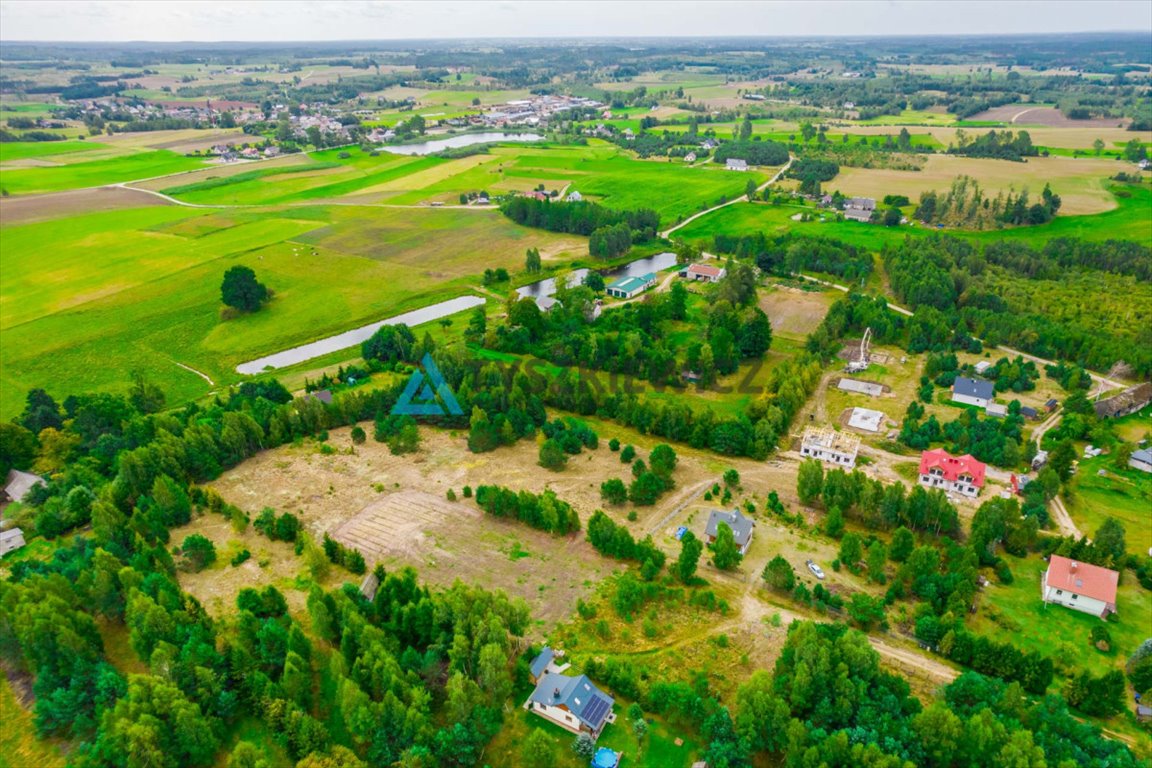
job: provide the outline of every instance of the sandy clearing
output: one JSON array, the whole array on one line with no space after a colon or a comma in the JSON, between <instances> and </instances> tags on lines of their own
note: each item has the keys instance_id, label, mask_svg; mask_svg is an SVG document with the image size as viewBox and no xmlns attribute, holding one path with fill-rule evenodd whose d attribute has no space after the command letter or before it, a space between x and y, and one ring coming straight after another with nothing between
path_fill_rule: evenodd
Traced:
<instances>
[{"instance_id":1,"label":"sandy clearing","mask_svg":"<svg viewBox=\"0 0 1152 768\"><path fill-rule=\"evenodd\" d=\"M825 292L806 291L788 286L773 285L771 289L760 294L759 306L769 317L774 333L799 337L805 337L820 324L834 301L837 297Z\"/></svg>"},{"instance_id":2,"label":"sandy clearing","mask_svg":"<svg viewBox=\"0 0 1152 768\"><path fill-rule=\"evenodd\" d=\"M1062 199L1061 215L1078 215L1099 213L1116 208L1116 202L1103 183L1120 168L1115 160L1092 158L1050 157L1030 158L1023 163L1001 160L968 158L950 155L930 155L922 171L903 171L880 169L842 168L841 172L829 186L847 194L881 198L888 194L904 194L914 201L926 190L946 191L958 175L969 175L978 180L988 196L993 196L1010 188L1028 189L1036 197L1047 182Z\"/></svg>"}]
</instances>

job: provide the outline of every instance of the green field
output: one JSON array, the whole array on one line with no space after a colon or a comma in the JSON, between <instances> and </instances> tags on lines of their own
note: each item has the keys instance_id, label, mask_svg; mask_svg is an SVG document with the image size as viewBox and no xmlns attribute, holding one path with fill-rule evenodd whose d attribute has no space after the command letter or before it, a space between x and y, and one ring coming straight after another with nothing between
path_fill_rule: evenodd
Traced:
<instances>
[{"instance_id":1,"label":"green field","mask_svg":"<svg viewBox=\"0 0 1152 768\"><path fill-rule=\"evenodd\" d=\"M238 363L476 289L483 267L522 268L525 249L535 246L559 259L584 253L583 239L517 227L494 211L375 209L355 207L290 208L282 211L213 213L200 210L164 207L90 214L52 222L6 227L0 286L0 329L6 341L0 348L0 411L6 418L19 412L26 390L41 385L59 397L86 391L123 391L135 370L144 372L162 386L172 403L201 396L210 388L202 378L175 365L179 362L207 373L217 384L236 381ZM235 263L250 265L277 296L258 314L222 321L219 287L223 271Z\"/></svg>"},{"instance_id":2,"label":"green field","mask_svg":"<svg viewBox=\"0 0 1152 768\"><path fill-rule=\"evenodd\" d=\"M1152 221L1148 214L1152 201L1152 190L1142 186L1111 185L1114 196L1118 190L1131 196L1117 198L1117 208L1103 213L1083 216L1058 216L1049 224L987 231L937 230L922 226L904 226L893 228L847 221L795 222L789 217L802 212L831 215L809 206L757 204L728 206L677 231L678 236L695 241L710 241L715 234L744 235L763 231L771 234L794 231L838 238L872 250L881 250L885 244L899 242L907 236L921 237L940 232L980 242L996 240L1014 240L1036 246L1056 237L1076 237L1089 240L1130 239L1146 243L1152 240Z\"/></svg>"},{"instance_id":3,"label":"green field","mask_svg":"<svg viewBox=\"0 0 1152 768\"><path fill-rule=\"evenodd\" d=\"M399 156L381 152L375 157L356 148L310 153L314 161L307 165L264 168L181 185L177 179L171 186L149 185L184 201L200 204L241 205L267 205L319 200L351 199L356 202L413 205L434 202L457 204L460 194L485 190L492 194L529 190L542 183L551 191L570 186L590 199L621 209L649 207L658 211L666 224L743 193L748 178L765 181L771 168L736 175L710 163L693 169L676 162L637 160L613 145L596 142L589 146L498 146L485 153L457 159Z\"/></svg>"},{"instance_id":4,"label":"green field","mask_svg":"<svg viewBox=\"0 0 1152 768\"><path fill-rule=\"evenodd\" d=\"M167 150L154 150L120 156L54 166L5 169L3 173L2 185L10 195L17 195L58 191L105 185L165 175L204 167L204 160L186 157ZM33 155L23 157L50 157L50 154ZM59 142L59 144L77 145L81 142ZM41 145L54 145L58 142L42 142ZM65 148L65 152L79 151Z\"/></svg>"},{"instance_id":5,"label":"green field","mask_svg":"<svg viewBox=\"0 0 1152 768\"><path fill-rule=\"evenodd\" d=\"M0 142L0 163L26 159L38 159L67 154L113 149L110 145L78 140L70 141L26 142Z\"/></svg>"}]
</instances>

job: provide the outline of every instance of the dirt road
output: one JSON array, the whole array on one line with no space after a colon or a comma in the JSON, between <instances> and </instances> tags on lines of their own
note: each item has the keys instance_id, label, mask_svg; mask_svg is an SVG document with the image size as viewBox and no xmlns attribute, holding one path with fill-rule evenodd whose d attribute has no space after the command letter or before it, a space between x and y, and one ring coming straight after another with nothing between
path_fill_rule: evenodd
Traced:
<instances>
[{"instance_id":1,"label":"dirt road","mask_svg":"<svg viewBox=\"0 0 1152 768\"><path fill-rule=\"evenodd\" d=\"M663 238L668 238L672 233L697 219L730 205L748 201L743 194L734 199L697 213L658 234ZM790 167L795 159L790 155L788 162L770 179L757 188L758 193L777 182Z\"/></svg>"}]
</instances>

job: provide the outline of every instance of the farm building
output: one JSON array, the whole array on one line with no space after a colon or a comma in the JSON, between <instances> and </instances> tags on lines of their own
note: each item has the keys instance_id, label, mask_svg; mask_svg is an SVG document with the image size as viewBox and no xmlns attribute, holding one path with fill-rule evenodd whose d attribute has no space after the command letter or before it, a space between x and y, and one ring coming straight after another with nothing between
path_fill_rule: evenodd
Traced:
<instances>
[{"instance_id":1,"label":"farm building","mask_svg":"<svg viewBox=\"0 0 1152 768\"><path fill-rule=\"evenodd\" d=\"M990 403L985 408L987 415L997 418L1006 418L1008 412L1006 404Z\"/></svg>"},{"instance_id":2,"label":"farm building","mask_svg":"<svg viewBox=\"0 0 1152 768\"><path fill-rule=\"evenodd\" d=\"M973 498L978 496L985 483L986 465L968 454L955 458L943 449L933 449L922 453L919 468L919 483L927 487L955 492Z\"/></svg>"},{"instance_id":3,"label":"farm building","mask_svg":"<svg viewBox=\"0 0 1152 768\"><path fill-rule=\"evenodd\" d=\"M869 395L870 396L880 396L883 392L883 386L879 384L871 383L848 378L841 378L836 387L842 391Z\"/></svg>"},{"instance_id":4,"label":"farm building","mask_svg":"<svg viewBox=\"0 0 1152 768\"><path fill-rule=\"evenodd\" d=\"M25 542L21 528L13 528L4 531L0 531L0 557L10 552L21 548L25 546Z\"/></svg>"},{"instance_id":5,"label":"farm building","mask_svg":"<svg viewBox=\"0 0 1152 768\"><path fill-rule=\"evenodd\" d=\"M681 278L714 283L719 282L726 274L726 268L702 264L692 264L678 274Z\"/></svg>"},{"instance_id":6,"label":"farm building","mask_svg":"<svg viewBox=\"0 0 1152 768\"><path fill-rule=\"evenodd\" d=\"M857 407L853 409L848 422L848 426L853 428L875 433L880 431L886 418L885 414L879 411Z\"/></svg>"},{"instance_id":7,"label":"farm building","mask_svg":"<svg viewBox=\"0 0 1152 768\"><path fill-rule=\"evenodd\" d=\"M1152 402L1152 383L1145 382L1138 385L1128 388L1113 396L1096 402L1093 407L1098 418L1119 418L1137 412Z\"/></svg>"},{"instance_id":8,"label":"farm building","mask_svg":"<svg viewBox=\"0 0 1152 768\"><path fill-rule=\"evenodd\" d=\"M869 198L850 198L844 201L844 209L843 213L845 218L856 221L869 222L876 207L875 199Z\"/></svg>"},{"instance_id":9,"label":"farm building","mask_svg":"<svg viewBox=\"0 0 1152 768\"><path fill-rule=\"evenodd\" d=\"M981 361L976 363L974 367L975 372L979 375L982 375L988 371L992 367L992 363L988 361Z\"/></svg>"},{"instance_id":10,"label":"farm building","mask_svg":"<svg viewBox=\"0 0 1152 768\"><path fill-rule=\"evenodd\" d=\"M748 171L748 166L747 161L743 159L729 158L726 162L726 169L732 171Z\"/></svg>"},{"instance_id":11,"label":"farm building","mask_svg":"<svg viewBox=\"0 0 1152 768\"><path fill-rule=\"evenodd\" d=\"M1129 467L1145 472L1152 473L1152 449L1144 449L1134 451L1131 455L1128 462Z\"/></svg>"},{"instance_id":12,"label":"farm building","mask_svg":"<svg viewBox=\"0 0 1152 768\"><path fill-rule=\"evenodd\" d=\"M45 483L44 477L12 468L7 475L4 493L7 498L12 501L21 502L34 487Z\"/></svg>"},{"instance_id":13,"label":"farm building","mask_svg":"<svg viewBox=\"0 0 1152 768\"><path fill-rule=\"evenodd\" d=\"M710 139L705 139L701 144L701 148L705 150L711 150L715 148L717 144L714 140Z\"/></svg>"},{"instance_id":14,"label":"farm building","mask_svg":"<svg viewBox=\"0 0 1152 768\"><path fill-rule=\"evenodd\" d=\"M1055 411L1059 407L1059 403L1057 399L1053 398L1046 401L1045 406L1044 405L1046 411L1050 413Z\"/></svg>"},{"instance_id":15,"label":"farm building","mask_svg":"<svg viewBox=\"0 0 1152 768\"><path fill-rule=\"evenodd\" d=\"M838 432L830 428L817 429L809 427L805 430L801 444L801 455L808 457L815 458L821 461L849 468L854 468L861 438L853 434Z\"/></svg>"},{"instance_id":16,"label":"farm building","mask_svg":"<svg viewBox=\"0 0 1152 768\"><path fill-rule=\"evenodd\" d=\"M631 298L649 289L655 285L656 277L654 273L647 273L638 277L622 277L614 281L606 287L606 293L610 296L623 299Z\"/></svg>"},{"instance_id":17,"label":"farm building","mask_svg":"<svg viewBox=\"0 0 1152 768\"><path fill-rule=\"evenodd\" d=\"M557 651L545 645L541 651L530 664L530 681L537 684L546 674L562 674L571 666L566 663L558 664L556 660L564 657L564 651Z\"/></svg>"},{"instance_id":18,"label":"farm building","mask_svg":"<svg viewBox=\"0 0 1152 768\"><path fill-rule=\"evenodd\" d=\"M566 200L568 202L578 202L583 200L582 194L577 191L573 191L567 195Z\"/></svg>"},{"instance_id":19,"label":"farm building","mask_svg":"<svg viewBox=\"0 0 1152 768\"><path fill-rule=\"evenodd\" d=\"M684 162L689 163L693 163L697 161L697 156L695 152L690 152L684 156Z\"/></svg>"},{"instance_id":20,"label":"farm building","mask_svg":"<svg viewBox=\"0 0 1152 768\"><path fill-rule=\"evenodd\" d=\"M725 524L732 530L734 539L742 555L747 553L753 536L754 522L745 516L738 510L727 511L721 510L712 510L705 528L705 540L710 544L715 541L720 524Z\"/></svg>"},{"instance_id":21,"label":"farm building","mask_svg":"<svg viewBox=\"0 0 1152 768\"><path fill-rule=\"evenodd\" d=\"M1045 603L1054 603L1103 618L1116 611L1116 596L1119 575L1116 571L1093 565L1081 563L1058 555L1052 555L1042 582L1042 598Z\"/></svg>"},{"instance_id":22,"label":"farm building","mask_svg":"<svg viewBox=\"0 0 1152 768\"><path fill-rule=\"evenodd\" d=\"M965 377L957 377L954 383L952 393L952 402L975 406L981 408L987 408L994 398L994 385L990 382L985 380Z\"/></svg>"},{"instance_id":23,"label":"farm building","mask_svg":"<svg viewBox=\"0 0 1152 768\"><path fill-rule=\"evenodd\" d=\"M545 673L539 680L528 701L529 710L576 734L587 733L594 739L598 738L605 724L613 721L612 709L615 699L600 690L585 676L571 677L556 673Z\"/></svg>"},{"instance_id":24,"label":"farm building","mask_svg":"<svg viewBox=\"0 0 1152 768\"><path fill-rule=\"evenodd\" d=\"M1021 406L1020 411L1020 415L1029 420L1036 420L1040 417L1038 411L1034 408L1027 406Z\"/></svg>"}]
</instances>

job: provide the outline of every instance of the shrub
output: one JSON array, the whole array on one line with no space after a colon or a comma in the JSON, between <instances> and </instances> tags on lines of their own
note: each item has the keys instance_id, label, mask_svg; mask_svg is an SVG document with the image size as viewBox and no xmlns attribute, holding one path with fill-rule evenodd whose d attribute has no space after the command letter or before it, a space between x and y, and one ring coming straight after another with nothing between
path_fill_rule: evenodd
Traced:
<instances>
[{"instance_id":1,"label":"shrub","mask_svg":"<svg viewBox=\"0 0 1152 768\"><path fill-rule=\"evenodd\" d=\"M189 570L193 572L199 572L216 560L216 552L213 543L205 537L199 534L192 534L185 539L180 551Z\"/></svg>"}]
</instances>

